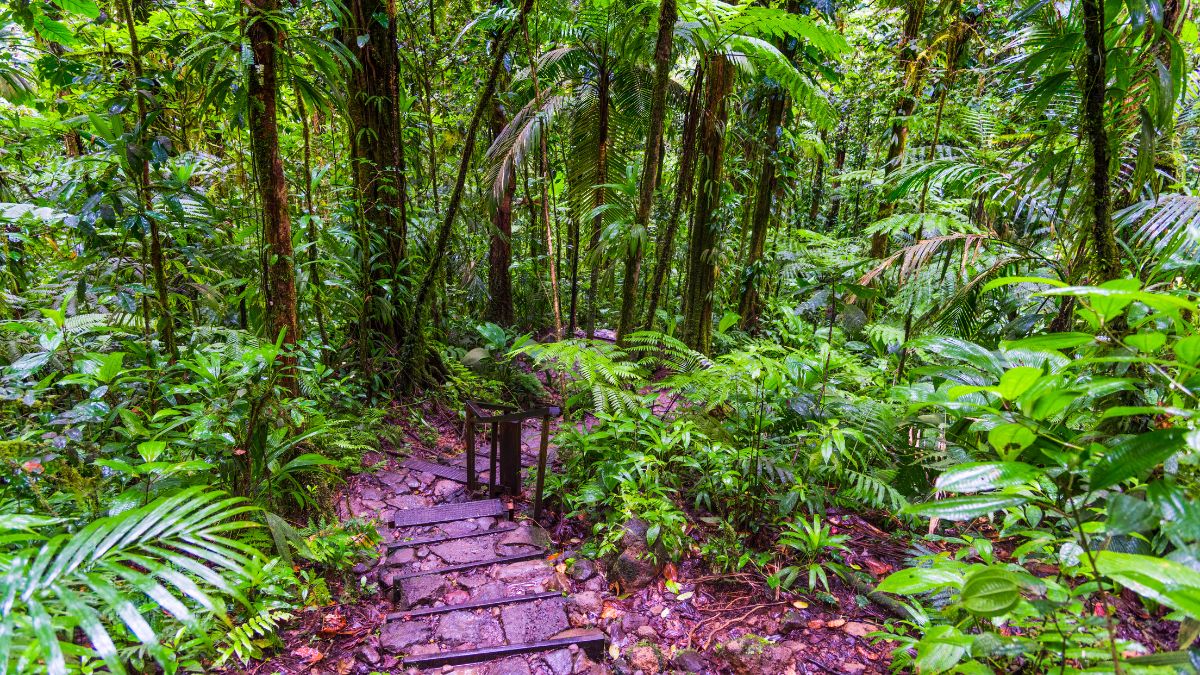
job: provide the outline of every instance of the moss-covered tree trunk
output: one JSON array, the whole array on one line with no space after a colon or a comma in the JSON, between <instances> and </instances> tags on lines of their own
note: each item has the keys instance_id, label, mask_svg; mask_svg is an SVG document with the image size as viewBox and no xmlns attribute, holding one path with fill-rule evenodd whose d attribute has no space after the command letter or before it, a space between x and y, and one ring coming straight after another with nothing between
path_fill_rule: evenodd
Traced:
<instances>
[{"instance_id":1,"label":"moss-covered tree trunk","mask_svg":"<svg viewBox=\"0 0 1200 675\"><path fill-rule=\"evenodd\" d=\"M279 10L277 0L250 0L247 32L254 58L248 85L249 111L248 119L253 149L256 179L261 202L264 237L266 245L265 290L268 325L273 338L282 333L284 348L291 348L298 340L298 321L293 250L287 186L280 154L277 115L278 85L276 63L281 37L272 15ZM294 393L298 392L294 366L294 354L285 358L281 383Z\"/></svg>"},{"instance_id":2,"label":"moss-covered tree trunk","mask_svg":"<svg viewBox=\"0 0 1200 675\"><path fill-rule=\"evenodd\" d=\"M759 281L777 179L775 154L778 146L778 138L788 97L781 91L776 91L771 94L768 104L763 156L757 183L751 225L750 240L741 279L742 285L739 304L740 326L746 330L754 330L763 306L759 291Z\"/></svg>"},{"instance_id":3,"label":"moss-covered tree trunk","mask_svg":"<svg viewBox=\"0 0 1200 675\"><path fill-rule=\"evenodd\" d=\"M1082 82L1083 89L1081 139L1089 146L1091 163L1089 176L1092 223L1091 229L1093 260L1098 282L1121 277L1122 265L1113 229L1111 209L1111 190L1109 174L1111 158L1107 129L1105 125L1106 77L1106 48L1104 40L1104 7L1100 0L1082 0L1084 36L1086 51Z\"/></svg>"},{"instance_id":4,"label":"moss-covered tree trunk","mask_svg":"<svg viewBox=\"0 0 1200 675\"><path fill-rule=\"evenodd\" d=\"M700 122L698 187L695 203L688 254L689 262L688 275L684 293L685 313L680 337L691 349L707 354L711 350L713 294L716 278L715 257L718 244L719 223L714 215L720 205L724 158L725 130L728 113L727 99L733 81L733 67L723 54L710 55L706 84L705 105Z\"/></svg>"}]
</instances>

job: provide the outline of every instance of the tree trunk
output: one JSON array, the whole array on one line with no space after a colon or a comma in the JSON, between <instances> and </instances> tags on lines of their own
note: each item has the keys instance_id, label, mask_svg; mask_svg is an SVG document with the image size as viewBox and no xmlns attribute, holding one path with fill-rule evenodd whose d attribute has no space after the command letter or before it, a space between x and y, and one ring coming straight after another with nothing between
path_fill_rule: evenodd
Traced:
<instances>
[{"instance_id":1,"label":"tree trunk","mask_svg":"<svg viewBox=\"0 0 1200 675\"><path fill-rule=\"evenodd\" d=\"M845 166L846 154L846 137L849 125L847 119L849 111L844 111L844 116L835 136L835 149L831 180L835 179L840 176ZM841 207L843 186L839 184L832 189L829 212L826 217L824 231L828 233L834 232L837 227Z\"/></svg>"},{"instance_id":2,"label":"tree trunk","mask_svg":"<svg viewBox=\"0 0 1200 675\"><path fill-rule=\"evenodd\" d=\"M279 135L277 121L277 101L276 56L282 39L271 15L279 10L277 0L250 0L247 32L254 58L248 85L249 111L248 119L253 149L256 178L260 195L267 257L266 268L266 305L271 339L283 334L283 346L290 351L297 341L299 332L291 228L287 189L279 147ZM280 383L294 394L298 393L295 371L295 355L287 354Z\"/></svg>"},{"instance_id":3,"label":"tree trunk","mask_svg":"<svg viewBox=\"0 0 1200 675\"><path fill-rule=\"evenodd\" d=\"M1107 129L1105 125L1105 109L1107 78L1106 71L1106 49L1104 41L1104 7L1099 0L1082 0L1084 37L1087 51L1083 75L1082 141L1087 143L1091 152L1090 181L1091 195L1093 259L1099 283L1122 276L1122 264L1113 229L1111 206L1110 168L1111 158Z\"/></svg>"},{"instance_id":4,"label":"tree trunk","mask_svg":"<svg viewBox=\"0 0 1200 675\"><path fill-rule=\"evenodd\" d=\"M742 290L739 304L740 326L745 330L753 330L756 326L762 307L758 286L774 195L776 187L776 154L780 127L788 98L786 94L778 90L773 92L768 103L764 150L755 197L749 247L742 275Z\"/></svg>"},{"instance_id":5,"label":"tree trunk","mask_svg":"<svg viewBox=\"0 0 1200 675\"><path fill-rule=\"evenodd\" d=\"M618 342L632 329L635 320L637 288L648 229L652 204L659 172L666 105L666 96L671 64L673 31L677 16L675 0L661 0L655 56L655 79L652 93L650 125L645 146L645 156L639 188L639 194L634 227L625 262L625 275L622 288L622 300L617 335Z\"/></svg>"},{"instance_id":6,"label":"tree trunk","mask_svg":"<svg viewBox=\"0 0 1200 675\"><path fill-rule=\"evenodd\" d=\"M394 4L378 0L351 0L339 38L360 63L347 78L347 108L350 121L350 146L353 171L364 225L361 246L367 261L365 287L366 294L376 293L381 286L390 288L393 304L403 295L401 275L407 247L406 194L402 132L399 111L399 65ZM372 313L365 325L369 329L390 337L396 345L403 341L403 311ZM384 244L383 265L377 262L372 242L377 236ZM368 336L364 335L359 338L367 342ZM360 44L360 36L368 37Z\"/></svg>"},{"instance_id":7,"label":"tree trunk","mask_svg":"<svg viewBox=\"0 0 1200 675\"><path fill-rule=\"evenodd\" d=\"M713 292L716 273L715 267L719 224L714 218L715 211L719 208L723 173L725 130L727 118L727 96L731 88L733 76L731 64L723 54L715 54L710 57L710 66L706 84L705 107L700 126L700 162L698 178L699 189L696 196L689 252L689 268L684 297L686 307L681 339L691 348L702 353L708 353L711 347Z\"/></svg>"},{"instance_id":8,"label":"tree trunk","mask_svg":"<svg viewBox=\"0 0 1200 675\"><path fill-rule=\"evenodd\" d=\"M594 206L598 211L606 202L606 190L602 185L608 182L608 167L610 100L610 76L606 61L602 58L598 74L597 93L598 118L597 139L597 161ZM603 227L603 214L598 212L593 218L589 251L591 261L588 294L588 309L585 321L585 333L589 339L594 337L596 321L601 292L599 286L602 263L600 252L600 246Z\"/></svg>"},{"instance_id":9,"label":"tree trunk","mask_svg":"<svg viewBox=\"0 0 1200 675\"><path fill-rule=\"evenodd\" d=\"M515 174L506 184L504 191L493 207L492 222L489 245L489 272L488 277L489 301L486 315L488 320L502 326L511 326L513 322L512 282L510 269L512 258L512 209L516 186ZM492 98L490 123L494 139L501 134L506 124L506 115L498 98ZM515 173L516 167L511 165L508 170Z\"/></svg>"},{"instance_id":10,"label":"tree trunk","mask_svg":"<svg viewBox=\"0 0 1200 675\"><path fill-rule=\"evenodd\" d=\"M655 271L650 287L650 295L647 304L647 315L644 326L650 331L654 328L662 290L671 261L681 209L691 196L696 162L696 135L700 117L701 93L703 89L704 71L702 63L698 63L694 72L683 129L680 141L681 154L679 162L679 170L671 212L662 236L658 243Z\"/></svg>"},{"instance_id":11,"label":"tree trunk","mask_svg":"<svg viewBox=\"0 0 1200 675\"><path fill-rule=\"evenodd\" d=\"M898 60L903 73L900 95L893 113L892 125L884 171L886 182L903 164L909 132L908 118L913 114L916 104L916 98L922 80L923 68L919 58L917 41L925 9L925 0L908 0L908 12L898 48ZM872 258L884 258L888 251L888 239L885 233L872 234L870 253ZM890 200L884 200L880 205L877 217L881 219L891 216L895 206Z\"/></svg>"},{"instance_id":12,"label":"tree trunk","mask_svg":"<svg viewBox=\"0 0 1200 675\"><path fill-rule=\"evenodd\" d=\"M808 226L812 228L816 226L824 191L825 158L824 155L818 155L814 175L812 196L808 216ZM819 135L823 143L826 138L826 134L823 129Z\"/></svg>"},{"instance_id":13,"label":"tree trunk","mask_svg":"<svg viewBox=\"0 0 1200 675\"><path fill-rule=\"evenodd\" d=\"M162 238L156 217L148 214L153 209L148 159L142 159L139 167L135 167L135 180L142 220L148 225L150 244L150 259L157 303L159 307L158 332L169 361L174 364L178 355L174 332L174 317L171 310L165 274L165 264L162 246ZM145 98L140 94L143 71L139 43L136 32L134 14L129 0L122 0L121 7L130 42L130 56L135 80L133 84L138 112L138 127L144 141L148 136Z\"/></svg>"}]
</instances>

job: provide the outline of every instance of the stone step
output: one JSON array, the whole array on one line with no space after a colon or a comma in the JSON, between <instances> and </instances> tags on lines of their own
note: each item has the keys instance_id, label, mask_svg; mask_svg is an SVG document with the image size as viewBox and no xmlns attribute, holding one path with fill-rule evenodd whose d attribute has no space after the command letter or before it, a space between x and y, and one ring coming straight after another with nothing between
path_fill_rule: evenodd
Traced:
<instances>
[{"instance_id":1,"label":"stone step","mask_svg":"<svg viewBox=\"0 0 1200 675\"><path fill-rule=\"evenodd\" d=\"M432 654L406 657L402 662L405 667L424 668L433 668L491 661L523 654L560 649L576 644L593 660L599 662L603 660L606 640L604 633L598 630L577 630L572 635L537 641L480 648L441 652Z\"/></svg>"},{"instance_id":2,"label":"stone step","mask_svg":"<svg viewBox=\"0 0 1200 675\"><path fill-rule=\"evenodd\" d=\"M532 602L540 600L564 597L560 591L549 591L540 593L534 593L510 597L493 598L470 601L452 605L447 605L387 614L387 621L407 620L412 618L462 610L469 610L527 602Z\"/></svg>"},{"instance_id":3,"label":"stone step","mask_svg":"<svg viewBox=\"0 0 1200 675\"><path fill-rule=\"evenodd\" d=\"M498 499L485 500L457 503L445 504L424 508L399 510L395 513L394 522L395 527L409 527L429 525L473 518L507 516L510 511L502 500Z\"/></svg>"},{"instance_id":4,"label":"stone step","mask_svg":"<svg viewBox=\"0 0 1200 675\"><path fill-rule=\"evenodd\" d=\"M404 580L423 576L453 573L491 565L521 562L542 558L546 555L543 551L531 552L483 559L466 563L440 567L432 569L405 573L391 576L391 583L395 585Z\"/></svg>"},{"instance_id":5,"label":"stone step","mask_svg":"<svg viewBox=\"0 0 1200 675\"><path fill-rule=\"evenodd\" d=\"M510 532L519 527L514 523L505 523L494 528L481 530L457 535L436 535L427 537L391 542L386 545L390 549L395 549L442 543L462 539L479 537Z\"/></svg>"},{"instance_id":6,"label":"stone step","mask_svg":"<svg viewBox=\"0 0 1200 675\"><path fill-rule=\"evenodd\" d=\"M425 472L446 479L465 484L467 480L467 473L465 467L446 465L413 458L409 458L403 462L402 466L413 470ZM488 467L477 469L477 475L479 479L485 481Z\"/></svg>"}]
</instances>

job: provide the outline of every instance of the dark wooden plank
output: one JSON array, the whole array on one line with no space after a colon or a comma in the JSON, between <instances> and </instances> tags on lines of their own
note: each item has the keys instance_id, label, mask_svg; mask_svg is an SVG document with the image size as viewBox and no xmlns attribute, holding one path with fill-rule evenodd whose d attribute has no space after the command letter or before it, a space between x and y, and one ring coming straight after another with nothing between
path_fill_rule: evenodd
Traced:
<instances>
[{"instance_id":1,"label":"dark wooden plank","mask_svg":"<svg viewBox=\"0 0 1200 675\"><path fill-rule=\"evenodd\" d=\"M504 516L508 515L508 509L500 499L486 500L437 505L432 507L400 510L396 512L393 524L397 527L405 527L431 525L458 520L463 520L471 518Z\"/></svg>"},{"instance_id":2,"label":"dark wooden plank","mask_svg":"<svg viewBox=\"0 0 1200 675\"><path fill-rule=\"evenodd\" d=\"M423 576L456 572L497 564L503 564L519 562L542 558L546 554L541 551L531 552L491 558L427 570L406 573L392 576L392 584L397 585L400 581Z\"/></svg>"},{"instance_id":3,"label":"dark wooden plank","mask_svg":"<svg viewBox=\"0 0 1200 675\"><path fill-rule=\"evenodd\" d=\"M387 544L388 549L394 549L441 543L461 539L479 537L509 532L517 528L516 523L503 523L502 525L494 528L456 535L438 535L401 541L394 541Z\"/></svg>"},{"instance_id":4,"label":"dark wooden plank","mask_svg":"<svg viewBox=\"0 0 1200 675\"><path fill-rule=\"evenodd\" d=\"M596 630L579 635L533 642L463 650L449 651L432 654L406 657L402 662L405 667L430 668L496 660L522 654L566 648L572 645L577 645L585 651L589 657L598 662L603 661L606 638L603 632Z\"/></svg>"},{"instance_id":5,"label":"dark wooden plank","mask_svg":"<svg viewBox=\"0 0 1200 675\"><path fill-rule=\"evenodd\" d=\"M511 597L491 598L471 601L458 604L418 609L387 614L387 621L394 621L461 610L471 610L489 607L565 597L560 591L549 591Z\"/></svg>"}]
</instances>

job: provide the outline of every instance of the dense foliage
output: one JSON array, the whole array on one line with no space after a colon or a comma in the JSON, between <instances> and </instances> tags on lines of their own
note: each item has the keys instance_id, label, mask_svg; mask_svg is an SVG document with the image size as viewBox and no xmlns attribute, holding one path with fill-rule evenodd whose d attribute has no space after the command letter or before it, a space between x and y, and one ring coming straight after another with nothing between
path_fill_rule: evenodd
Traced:
<instances>
[{"instance_id":1,"label":"dense foliage","mask_svg":"<svg viewBox=\"0 0 1200 675\"><path fill-rule=\"evenodd\" d=\"M548 486L561 513L589 519L591 555L615 554L631 518L643 519L654 563L699 556L716 572L749 571L778 592L827 598L834 583L904 608L883 635L896 641L893 668L929 673L1200 668L1200 262L1200 45L1194 7L1178 0L851 3L599 0L453 4L341 0L17 0L0 9L0 364L0 671L195 670L247 662L275 645L275 628L299 609L359 590L346 570L375 549L375 527L332 517L338 484L387 433L388 397L431 396L458 410L465 398L520 402L561 395L571 417L557 439L563 464ZM878 580L846 562L845 541L827 519L848 509L888 522L911 552L908 567ZM1116 599L1124 592L1173 629L1177 651L1150 655L1123 632Z\"/></svg>"}]
</instances>

